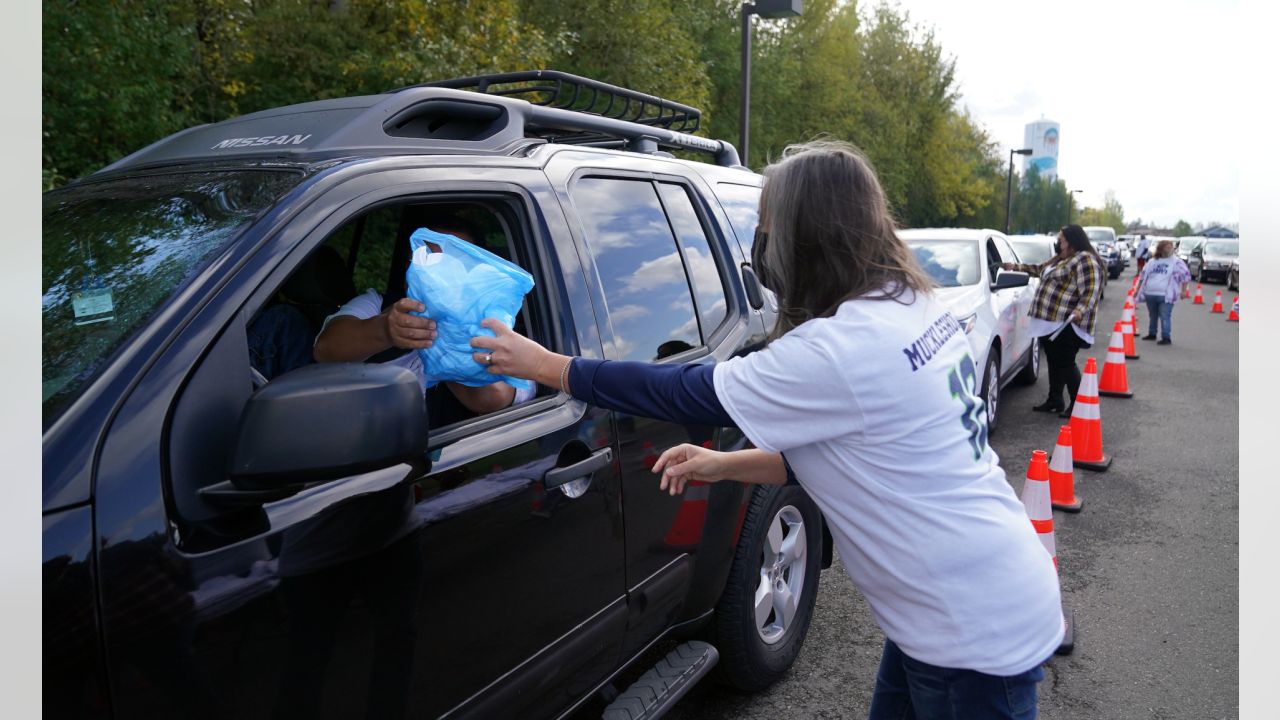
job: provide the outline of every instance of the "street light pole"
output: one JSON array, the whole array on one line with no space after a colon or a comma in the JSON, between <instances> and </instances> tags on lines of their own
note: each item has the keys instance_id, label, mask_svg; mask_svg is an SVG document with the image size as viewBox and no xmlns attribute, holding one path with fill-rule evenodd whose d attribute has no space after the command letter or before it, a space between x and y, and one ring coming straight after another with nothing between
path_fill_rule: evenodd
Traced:
<instances>
[{"instance_id":1,"label":"street light pole","mask_svg":"<svg viewBox=\"0 0 1280 720\"><path fill-rule=\"evenodd\" d=\"M1070 190L1068 196L1068 208L1067 225L1071 224L1073 209L1074 194L1083 192L1083 190L1076 189L1078 190Z\"/></svg>"},{"instance_id":2,"label":"street light pole","mask_svg":"<svg viewBox=\"0 0 1280 720\"><path fill-rule=\"evenodd\" d=\"M803 14L803 0L758 0L754 3L744 1L741 11L741 84L740 137L739 148L741 165L748 166L751 56L751 15L758 15L763 18L773 19L797 16Z\"/></svg>"},{"instance_id":3,"label":"street light pole","mask_svg":"<svg viewBox=\"0 0 1280 720\"><path fill-rule=\"evenodd\" d=\"M1021 148L1023 149L1010 150L1010 154L1007 185L1006 208L1006 219L1004 231L1006 235L1010 233L1011 195L1012 179L1013 157L1015 154L1020 155L1029 155L1034 151L1030 148Z\"/></svg>"}]
</instances>

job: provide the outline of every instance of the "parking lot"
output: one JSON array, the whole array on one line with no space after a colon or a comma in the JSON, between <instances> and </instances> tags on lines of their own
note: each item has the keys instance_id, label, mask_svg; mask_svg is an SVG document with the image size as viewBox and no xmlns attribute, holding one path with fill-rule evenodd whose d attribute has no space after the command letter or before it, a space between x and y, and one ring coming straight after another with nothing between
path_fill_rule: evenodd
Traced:
<instances>
[{"instance_id":1,"label":"parking lot","mask_svg":"<svg viewBox=\"0 0 1280 720\"><path fill-rule=\"evenodd\" d=\"M1076 488L1085 505L1079 514L1053 514L1065 603L1074 610L1078 627L1074 654L1052 658L1040 690L1040 717L1054 720L1073 718L1126 719L1221 718L1238 717L1238 473L1239 325L1209 311L1216 290L1222 289L1227 312L1233 296L1222 285L1205 284L1205 306L1181 300L1174 309L1172 346L1136 341L1140 359L1126 362L1132 399L1102 398L1103 449L1115 459L1106 473L1076 470ZM804 648L793 670L767 693L746 697L706 682L694 688L667 717L683 720L733 718L865 718L883 638L838 562L822 578L815 616ZM1062 419L1029 410L1045 396L1046 372L1035 387L1008 386L1002 401L1002 426L991 442L1015 490L1020 491L1032 449L1051 451ZM1094 347L1078 356L1104 360L1112 323L1119 318L1134 267L1107 285ZM1139 335L1145 334L1147 312L1139 308Z\"/></svg>"}]
</instances>

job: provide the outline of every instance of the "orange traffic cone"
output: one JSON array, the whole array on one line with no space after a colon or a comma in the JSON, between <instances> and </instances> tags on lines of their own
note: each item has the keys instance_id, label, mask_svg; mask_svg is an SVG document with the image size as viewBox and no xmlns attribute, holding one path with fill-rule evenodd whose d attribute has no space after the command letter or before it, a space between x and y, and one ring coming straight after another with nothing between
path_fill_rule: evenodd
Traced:
<instances>
[{"instance_id":1,"label":"orange traffic cone","mask_svg":"<svg viewBox=\"0 0 1280 720\"><path fill-rule=\"evenodd\" d=\"M1069 512L1079 512L1082 507L1082 499L1076 495L1074 485L1074 469L1072 463L1071 430L1069 425L1062 425L1048 467L1051 503L1053 508Z\"/></svg>"},{"instance_id":2,"label":"orange traffic cone","mask_svg":"<svg viewBox=\"0 0 1280 720\"><path fill-rule=\"evenodd\" d=\"M1136 332L1136 311L1130 309L1129 320L1121 322L1122 336L1122 350L1125 358L1137 360L1141 357L1137 353L1134 338Z\"/></svg>"},{"instance_id":3,"label":"orange traffic cone","mask_svg":"<svg viewBox=\"0 0 1280 720\"><path fill-rule=\"evenodd\" d=\"M1049 472L1044 450L1034 450L1028 469L1021 499L1031 523L1043 545L1050 556L1056 572L1059 568L1056 556L1056 546L1053 525ZM1068 654L1074 649L1074 612L1063 606L1064 637L1054 654Z\"/></svg>"},{"instance_id":4,"label":"orange traffic cone","mask_svg":"<svg viewBox=\"0 0 1280 720\"><path fill-rule=\"evenodd\" d=\"M1051 503L1051 491L1048 470L1048 458L1043 450L1034 450L1029 465L1021 497L1022 502L1033 527L1057 569L1056 548Z\"/></svg>"},{"instance_id":5,"label":"orange traffic cone","mask_svg":"<svg viewBox=\"0 0 1280 720\"><path fill-rule=\"evenodd\" d=\"M1090 356L1087 361L1070 420L1073 439L1073 465L1095 471L1105 471L1111 463L1112 458L1103 453L1103 448L1096 360Z\"/></svg>"},{"instance_id":6,"label":"orange traffic cone","mask_svg":"<svg viewBox=\"0 0 1280 720\"><path fill-rule=\"evenodd\" d=\"M1203 300L1202 289L1202 285L1197 282L1196 288L1196 292L1194 297L1193 304L1200 305L1204 304Z\"/></svg>"},{"instance_id":7,"label":"orange traffic cone","mask_svg":"<svg viewBox=\"0 0 1280 720\"><path fill-rule=\"evenodd\" d=\"M1190 288L1189 283L1185 283L1183 287L1182 299L1191 299Z\"/></svg>"},{"instance_id":8,"label":"orange traffic cone","mask_svg":"<svg viewBox=\"0 0 1280 720\"><path fill-rule=\"evenodd\" d=\"M1229 321L1239 322L1239 300L1238 296L1233 299L1232 307L1227 319Z\"/></svg>"},{"instance_id":9,"label":"orange traffic cone","mask_svg":"<svg viewBox=\"0 0 1280 720\"><path fill-rule=\"evenodd\" d=\"M1128 387L1125 363L1124 340L1125 335L1122 322L1117 321L1114 327L1099 384L1099 394L1109 396L1131 398L1133 394ZM1133 342L1130 335L1129 341Z\"/></svg>"},{"instance_id":10,"label":"orange traffic cone","mask_svg":"<svg viewBox=\"0 0 1280 720\"><path fill-rule=\"evenodd\" d=\"M1217 290L1215 296L1215 300L1211 310L1211 314L1219 314L1223 313L1222 296L1221 290Z\"/></svg>"}]
</instances>

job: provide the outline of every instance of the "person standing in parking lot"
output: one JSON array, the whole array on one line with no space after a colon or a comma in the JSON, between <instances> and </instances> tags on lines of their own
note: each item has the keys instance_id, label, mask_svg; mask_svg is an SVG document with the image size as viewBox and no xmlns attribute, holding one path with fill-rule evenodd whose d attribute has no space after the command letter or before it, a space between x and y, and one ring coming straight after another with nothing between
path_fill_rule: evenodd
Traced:
<instances>
[{"instance_id":1,"label":"person standing in parking lot","mask_svg":"<svg viewBox=\"0 0 1280 720\"><path fill-rule=\"evenodd\" d=\"M1144 234L1139 237L1134 251L1137 264L1137 268L1138 272L1142 272L1147 262L1150 252L1149 241L1146 235Z\"/></svg>"},{"instance_id":2,"label":"person standing in parking lot","mask_svg":"<svg viewBox=\"0 0 1280 720\"><path fill-rule=\"evenodd\" d=\"M1161 338L1156 344L1161 345L1171 344L1171 321L1173 306L1182 290L1192 279L1187 265L1173 253L1173 241L1161 240L1157 245L1155 254L1156 258L1142 270L1134 297L1145 300L1149 313L1149 329L1143 340L1156 340L1158 321L1162 328Z\"/></svg>"},{"instance_id":3,"label":"person standing in parking lot","mask_svg":"<svg viewBox=\"0 0 1280 720\"><path fill-rule=\"evenodd\" d=\"M800 484L821 510L847 572L866 598L886 638L870 708L871 719L1035 718L1041 666L1059 645L1064 633L1059 586L1051 558L1039 542L989 443L973 359L962 326L933 295L932 282L897 232L878 179L862 153L846 143L816 142L789 148L766 170L752 259L753 270L778 297L778 320L767 348L717 363L656 364L573 358L551 352L491 319L483 322L496 336L473 338L477 360L495 373L532 379L600 407L685 424L739 427L756 448L726 453L687 443L664 451L653 470L662 473L660 488L678 495L689 481Z\"/></svg>"},{"instance_id":4,"label":"person standing in parking lot","mask_svg":"<svg viewBox=\"0 0 1280 720\"><path fill-rule=\"evenodd\" d=\"M1004 263L1002 268L1036 274L1041 280L1030 310L1030 332L1033 337L1040 338L1049 365L1049 394L1047 399L1032 410L1043 412L1056 412L1061 417L1070 417L1082 376L1075 360L1078 350L1092 346L1097 307L1105 278L1105 266L1080 225L1066 225L1057 236L1058 254L1039 265ZM1064 387L1069 393L1068 401L1063 400Z\"/></svg>"}]
</instances>

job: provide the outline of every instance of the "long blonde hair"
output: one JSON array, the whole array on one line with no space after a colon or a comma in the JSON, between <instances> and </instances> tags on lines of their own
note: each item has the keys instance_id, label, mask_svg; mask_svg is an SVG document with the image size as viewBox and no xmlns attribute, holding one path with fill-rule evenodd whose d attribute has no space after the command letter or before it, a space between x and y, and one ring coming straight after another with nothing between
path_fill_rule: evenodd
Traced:
<instances>
[{"instance_id":1,"label":"long blonde hair","mask_svg":"<svg viewBox=\"0 0 1280 720\"><path fill-rule=\"evenodd\" d=\"M780 160L765 167L759 228L769 235L757 269L779 298L779 317L772 336L778 337L810 319L833 316L842 302L882 291L871 298L900 301L908 293L931 291L933 284L908 246L899 237L882 188L869 161L857 147L849 143L824 139L786 147Z\"/></svg>"}]
</instances>

